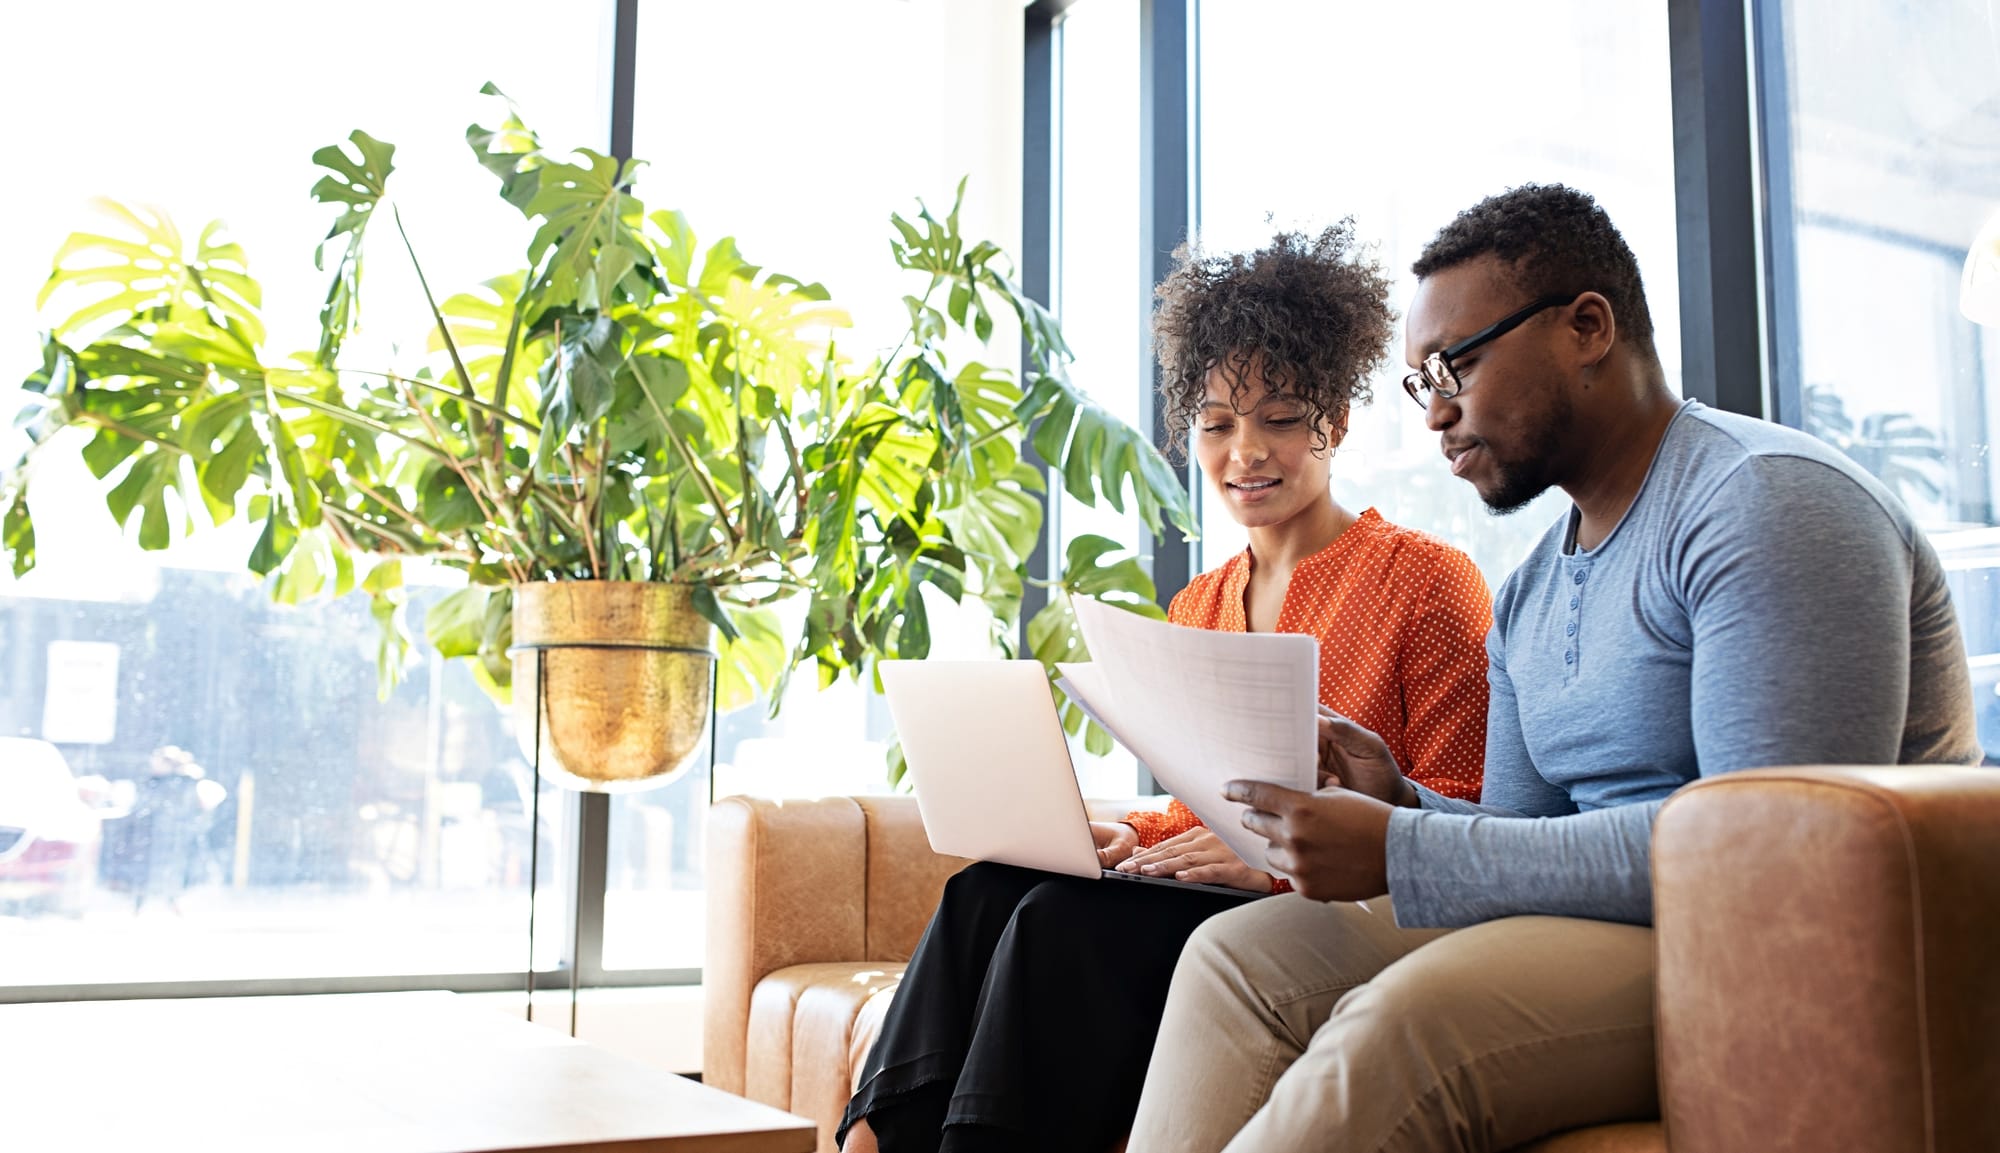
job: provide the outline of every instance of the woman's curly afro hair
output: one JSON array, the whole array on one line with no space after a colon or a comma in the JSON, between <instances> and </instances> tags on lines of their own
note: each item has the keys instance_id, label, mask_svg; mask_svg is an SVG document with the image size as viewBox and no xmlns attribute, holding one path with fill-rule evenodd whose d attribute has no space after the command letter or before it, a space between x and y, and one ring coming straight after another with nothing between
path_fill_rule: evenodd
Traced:
<instances>
[{"instance_id":1,"label":"woman's curly afro hair","mask_svg":"<svg viewBox=\"0 0 2000 1153\"><path fill-rule=\"evenodd\" d=\"M1158 288L1152 329L1172 449L1184 452L1186 438L1205 398L1207 373L1219 367L1229 385L1232 405L1242 411L1254 403L1247 371L1256 363L1270 387L1284 389L1304 403L1309 421L1325 447L1323 420L1344 429L1350 406L1370 400L1369 378L1385 360L1394 316L1387 302L1390 286L1377 261L1358 244L1350 217L1310 237L1295 231L1279 232L1268 246L1247 254L1207 255L1187 243L1175 252L1175 268Z\"/></svg>"}]
</instances>

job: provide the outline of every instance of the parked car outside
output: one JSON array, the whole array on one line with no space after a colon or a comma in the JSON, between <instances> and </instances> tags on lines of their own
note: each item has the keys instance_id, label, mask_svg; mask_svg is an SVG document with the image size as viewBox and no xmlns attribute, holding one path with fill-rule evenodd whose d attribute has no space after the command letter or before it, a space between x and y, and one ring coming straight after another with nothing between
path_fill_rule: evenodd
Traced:
<instances>
[{"instance_id":1,"label":"parked car outside","mask_svg":"<svg viewBox=\"0 0 2000 1153\"><path fill-rule=\"evenodd\" d=\"M33 914L51 912L80 917L95 883L101 836L101 817L83 798L80 786L57 747L46 741L27 738L0 738L0 911Z\"/></svg>"}]
</instances>

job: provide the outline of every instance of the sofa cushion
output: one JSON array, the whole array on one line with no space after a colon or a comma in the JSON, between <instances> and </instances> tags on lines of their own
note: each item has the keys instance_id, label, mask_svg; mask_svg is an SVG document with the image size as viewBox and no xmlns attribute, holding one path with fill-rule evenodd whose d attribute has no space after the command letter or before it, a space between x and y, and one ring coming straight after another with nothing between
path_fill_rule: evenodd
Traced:
<instances>
[{"instance_id":1,"label":"sofa cushion","mask_svg":"<svg viewBox=\"0 0 2000 1153\"><path fill-rule=\"evenodd\" d=\"M834 1150L833 1132L852 1092L854 1078L879 1027L889 991L901 980L904 964L814 963L782 968L760 980L752 995L746 1053L745 1096L817 1121L821 1151ZM864 1039L858 1039L857 1020L865 1016L872 1022Z\"/></svg>"},{"instance_id":2,"label":"sofa cushion","mask_svg":"<svg viewBox=\"0 0 2000 1153\"><path fill-rule=\"evenodd\" d=\"M889 1007L900 984L900 979L882 986L869 996L857 1013L849 1043L849 1062L850 1070L849 1095L859 1090L866 1059L881 1032Z\"/></svg>"}]
</instances>

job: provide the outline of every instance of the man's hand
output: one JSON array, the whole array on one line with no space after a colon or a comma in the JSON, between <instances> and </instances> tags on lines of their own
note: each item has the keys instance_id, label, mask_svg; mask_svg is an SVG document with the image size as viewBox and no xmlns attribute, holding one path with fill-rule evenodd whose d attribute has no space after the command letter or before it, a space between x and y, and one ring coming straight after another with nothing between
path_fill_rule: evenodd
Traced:
<instances>
[{"instance_id":1,"label":"man's hand","mask_svg":"<svg viewBox=\"0 0 2000 1153\"><path fill-rule=\"evenodd\" d=\"M1387 803L1404 807L1420 807L1415 787L1405 778L1392 753L1378 735L1320 703L1318 707L1319 787L1337 785Z\"/></svg>"},{"instance_id":2,"label":"man's hand","mask_svg":"<svg viewBox=\"0 0 2000 1153\"><path fill-rule=\"evenodd\" d=\"M1090 825L1101 867L1115 868L1132 856L1139 847L1139 835L1133 826L1120 822L1093 822Z\"/></svg>"},{"instance_id":3,"label":"man's hand","mask_svg":"<svg viewBox=\"0 0 2000 1153\"><path fill-rule=\"evenodd\" d=\"M1197 827L1151 847L1138 851L1117 868L1121 871L1198 883L1221 885L1253 892L1268 893L1275 887L1272 875L1244 863L1213 831L1205 827Z\"/></svg>"},{"instance_id":4,"label":"man's hand","mask_svg":"<svg viewBox=\"0 0 2000 1153\"><path fill-rule=\"evenodd\" d=\"M1264 782L1233 779L1222 790L1227 799L1250 806L1242 819L1244 826L1268 839L1267 860L1274 871L1289 877L1295 889L1313 900L1355 902L1387 893L1386 841L1391 805L1348 789L1334 788L1308 793Z\"/></svg>"}]
</instances>

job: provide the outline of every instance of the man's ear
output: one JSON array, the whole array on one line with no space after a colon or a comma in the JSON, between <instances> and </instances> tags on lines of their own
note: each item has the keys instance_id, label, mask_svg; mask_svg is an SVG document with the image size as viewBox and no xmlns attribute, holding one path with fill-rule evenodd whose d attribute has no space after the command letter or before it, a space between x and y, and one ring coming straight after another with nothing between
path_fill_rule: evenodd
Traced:
<instances>
[{"instance_id":1,"label":"man's ear","mask_svg":"<svg viewBox=\"0 0 2000 1153\"><path fill-rule=\"evenodd\" d=\"M1617 320L1610 302L1602 295L1594 291L1583 293L1572 305L1567 329L1574 340L1576 350L1586 367L1594 367L1609 355L1617 337Z\"/></svg>"}]
</instances>

